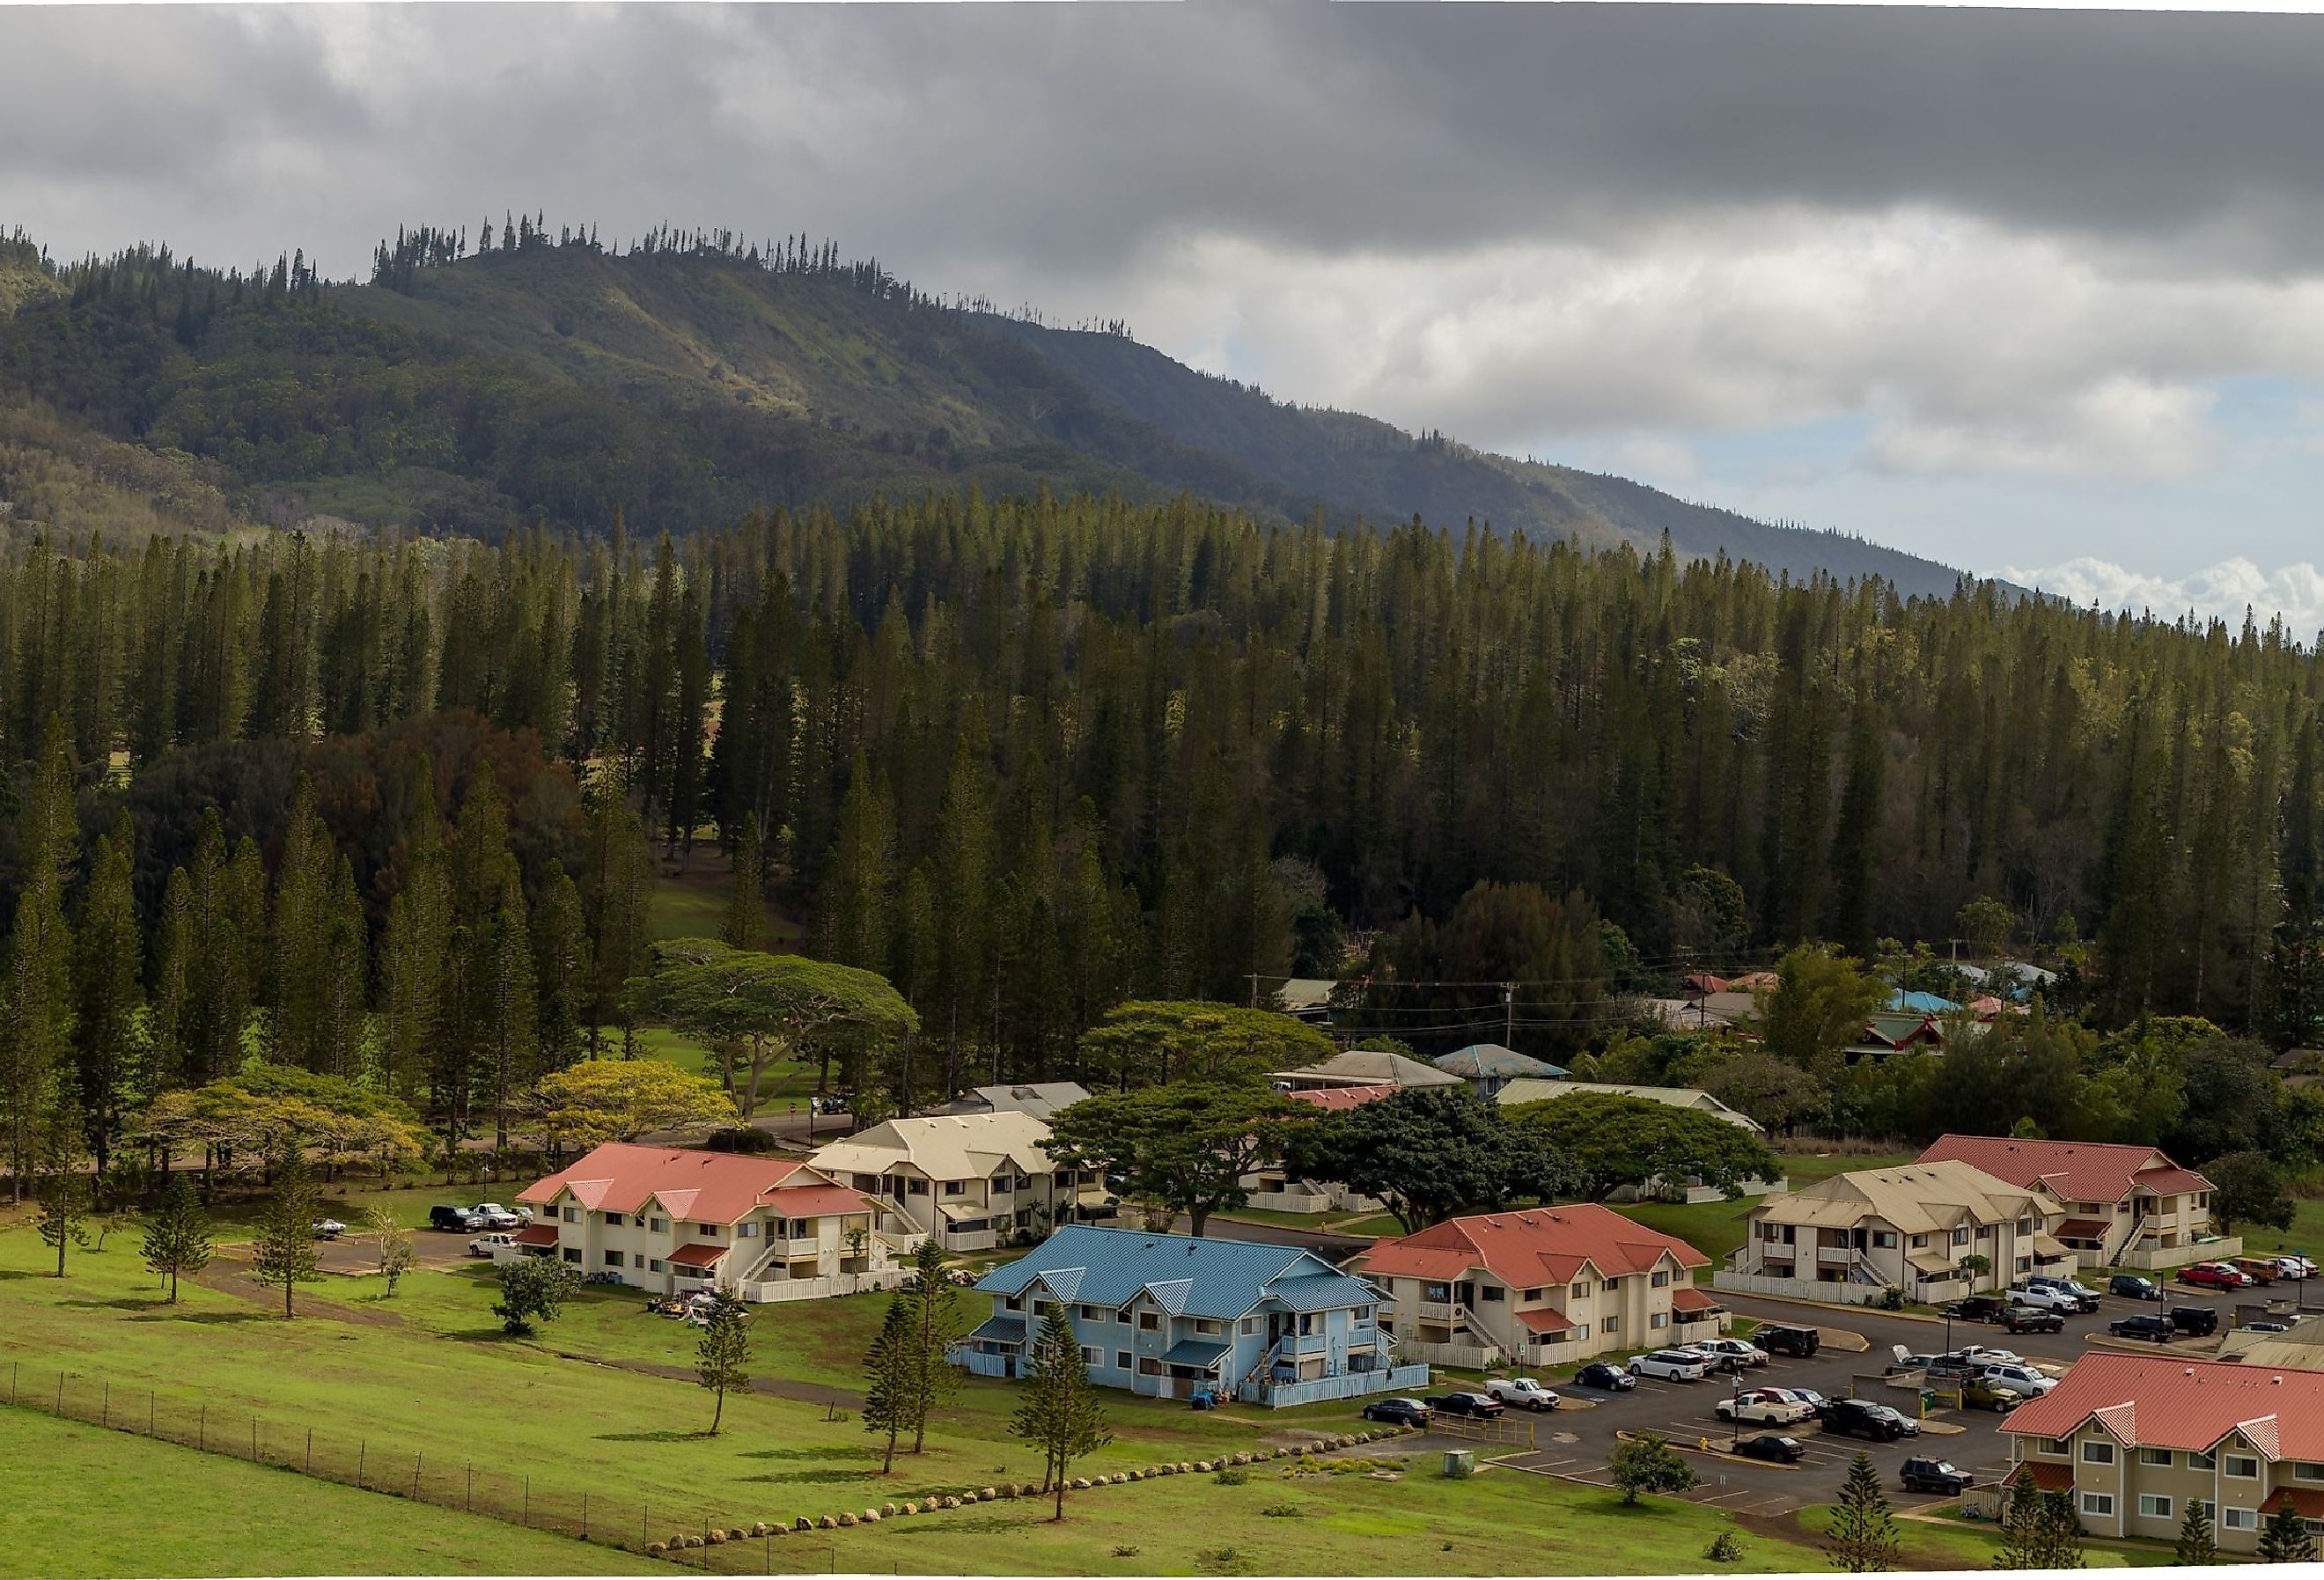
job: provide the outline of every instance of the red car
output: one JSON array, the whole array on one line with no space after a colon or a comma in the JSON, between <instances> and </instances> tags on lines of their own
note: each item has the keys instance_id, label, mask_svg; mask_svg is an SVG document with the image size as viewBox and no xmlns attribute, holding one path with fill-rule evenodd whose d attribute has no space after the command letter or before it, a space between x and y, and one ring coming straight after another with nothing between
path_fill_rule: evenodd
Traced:
<instances>
[{"instance_id":1,"label":"red car","mask_svg":"<svg viewBox=\"0 0 2324 1580\"><path fill-rule=\"evenodd\" d=\"M2228 1264L2219 1262L2195 1263L2182 1268L2176 1274L2177 1281L2189 1285L2231 1290L2242 1288L2252 1281L2244 1273Z\"/></svg>"}]
</instances>

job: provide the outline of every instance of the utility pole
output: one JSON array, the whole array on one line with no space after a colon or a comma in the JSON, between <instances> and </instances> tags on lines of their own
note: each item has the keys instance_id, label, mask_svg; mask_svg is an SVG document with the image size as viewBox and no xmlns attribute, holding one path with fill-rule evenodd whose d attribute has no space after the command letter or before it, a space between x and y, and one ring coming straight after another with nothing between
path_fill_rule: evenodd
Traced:
<instances>
[{"instance_id":1,"label":"utility pole","mask_svg":"<svg viewBox=\"0 0 2324 1580\"><path fill-rule=\"evenodd\" d=\"M1513 1006L1514 983L1505 983L1502 986L1504 1000L1504 1047L1513 1049Z\"/></svg>"}]
</instances>

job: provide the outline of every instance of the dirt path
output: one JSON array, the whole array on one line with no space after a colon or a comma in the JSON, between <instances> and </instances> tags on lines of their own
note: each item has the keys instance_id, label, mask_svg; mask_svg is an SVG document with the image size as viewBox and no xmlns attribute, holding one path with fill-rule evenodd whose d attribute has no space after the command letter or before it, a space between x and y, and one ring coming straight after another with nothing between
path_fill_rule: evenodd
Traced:
<instances>
[{"instance_id":1,"label":"dirt path","mask_svg":"<svg viewBox=\"0 0 2324 1580\"><path fill-rule=\"evenodd\" d=\"M267 1315L281 1316L281 1292L257 1280L249 1259L221 1254L191 1280L206 1288L252 1302L265 1308ZM384 1328L405 1326L402 1317L378 1308L334 1300L301 1290L295 1298L300 1316L326 1317L355 1326Z\"/></svg>"}]
</instances>

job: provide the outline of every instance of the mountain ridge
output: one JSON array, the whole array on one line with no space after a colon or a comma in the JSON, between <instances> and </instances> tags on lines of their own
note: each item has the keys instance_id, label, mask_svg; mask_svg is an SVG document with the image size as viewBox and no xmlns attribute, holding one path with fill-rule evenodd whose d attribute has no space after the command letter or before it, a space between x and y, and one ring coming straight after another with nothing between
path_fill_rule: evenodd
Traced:
<instances>
[{"instance_id":1,"label":"mountain ridge","mask_svg":"<svg viewBox=\"0 0 2324 1580\"><path fill-rule=\"evenodd\" d=\"M601 530L618 513L641 530L708 525L766 505L845 507L879 493L930 489L1119 493L1136 502L1192 493L1283 522L1487 523L1498 531L1654 550L1665 537L1683 557L1747 559L1781 574L1880 577L1904 596L1950 596L1962 572L1855 538L1766 523L1619 478L1492 454L1352 412L1296 406L1187 366L1119 331L1059 328L923 296L870 264L840 264L833 249L772 267L724 247L613 252L534 234L521 247L392 267L385 247L373 284L327 285L292 266L268 279L201 272L153 247L58 270L19 244L0 282L0 388L13 410L16 463L0 454L0 492L25 522L23 452L86 430L85 449L132 443L183 472L195 493L226 492L253 518L283 523L318 516L492 536L530 519Z\"/></svg>"}]
</instances>

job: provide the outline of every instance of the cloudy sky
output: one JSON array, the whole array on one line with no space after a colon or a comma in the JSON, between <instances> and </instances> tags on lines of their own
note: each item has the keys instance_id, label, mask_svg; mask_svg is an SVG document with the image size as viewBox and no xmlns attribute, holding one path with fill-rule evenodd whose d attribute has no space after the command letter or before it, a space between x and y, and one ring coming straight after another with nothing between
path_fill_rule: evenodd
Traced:
<instances>
[{"instance_id":1,"label":"cloudy sky","mask_svg":"<svg viewBox=\"0 0 2324 1580\"><path fill-rule=\"evenodd\" d=\"M835 236L928 288L1038 304L1054 319L1120 315L1149 344L1291 399L1351 407L1493 448L1630 475L1692 498L1830 527L2116 605L2286 612L2302 632L2324 626L2324 18L1837 8L1285 5L391 8L0 8L0 216L69 254L152 236L207 261L253 260L296 245L346 275L401 222L474 223L519 206L623 237L658 221Z\"/></svg>"}]
</instances>

